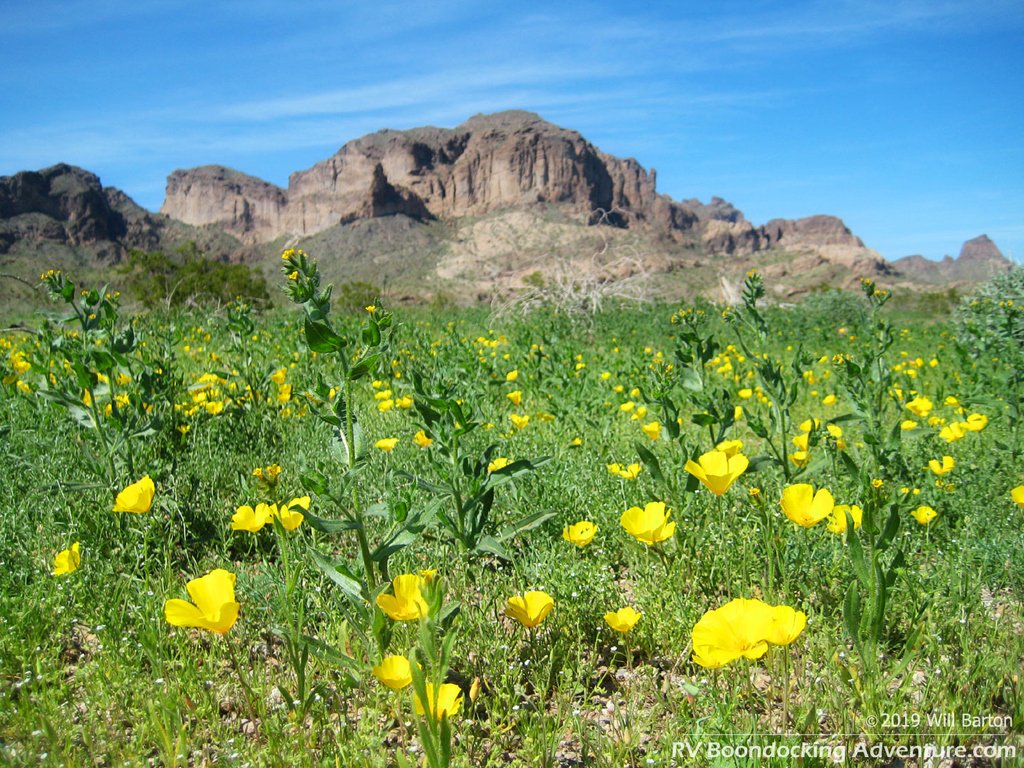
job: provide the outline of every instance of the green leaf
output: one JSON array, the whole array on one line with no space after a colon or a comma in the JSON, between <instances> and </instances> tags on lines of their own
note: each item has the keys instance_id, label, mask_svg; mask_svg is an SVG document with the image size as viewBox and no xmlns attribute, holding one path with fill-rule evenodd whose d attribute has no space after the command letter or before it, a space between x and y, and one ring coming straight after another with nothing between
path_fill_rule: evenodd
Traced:
<instances>
[{"instance_id":1,"label":"green leaf","mask_svg":"<svg viewBox=\"0 0 1024 768\"><path fill-rule=\"evenodd\" d=\"M843 423L855 421L863 421L864 417L855 413L849 413L829 419L827 423L839 425Z\"/></svg>"},{"instance_id":2,"label":"green leaf","mask_svg":"<svg viewBox=\"0 0 1024 768\"><path fill-rule=\"evenodd\" d=\"M874 589L871 620L870 636L876 644L881 636L884 623L884 615L887 602L887 595L888 591L881 565L876 561L874 565Z\"/></svg>"},{"instance_id":3,"label":"green leaf","mask_svg":"<svg viewBox=\"0 0 1024 768\"><path fill-rule=\"evenodd\" d=\"M304 521L310 525L313 529L326 534L333 534L358 529L359 525L357 521L349 519L337 520L322 518L308 511L304 511Z\"/></svg>"},{"instance_id":4,"label":"green leaf","mask_svg":"<svg viewBox=\"0 0 1024 768\"><path fill-rule=\"evenodd\" d=\"M71 406L68 409L71 416L78 424L86 428L95 429L96 425L93 419L92 413L84 407L80 406Z\"/></svg>"},{"instance_id":5,"label":"green leaf","mask_svg":"<svg viewBox=\"0 0 1024 768\"><path fill-rule=\"evenodd\" d=\"M345 345L344 339L340 336L325 322L317 320L312 320L307 316L305 320L304 327L307 344L310 350L320 353L328 353L339 352Z\"/></svg>"},{"instance_id":6,"label":"green leaf","mask_svg":"<svg viewBox=\"0 0 1024 768\"><path fill-rule=\"evenodd\" d=\"M847 512L847 518L846 541L850 556L852 569L856 577L865 587L869 587L869 576L868 569L863 550L859 537L854 528L852 520Z\"/></svg>"},{"instance_id":7,"label":"green leaf","mask_svg":"<svg viewBox=\"0 0 1024 768\"><path fill-rule=\"evenodd\" d=\"M474 549L478 553L487 553L492 554L501 559L509 562L511 559L507 551L501 543L491 536L486 535L479 538Z\"/></svg>"},{"instance_id":8,"label":"green leaf","mask_svg":"<svg viewBox=\"0 0 1024 768\"><path fill-rule=\"evenodd\" d=\"M521 533L535 528L557 515L554 511L543 511L526 516L506 527L498 533L496 538L500 542L504 542Z\"/></svg>"},{"instance_id":9,"label":"green leaf","mask_svg":"<svg viewBox=\"0 0 1024 768\"><path fill-rule=\"evenodd\" d=\"M442 713L440 724L439 746L440 748L440 759L439 764L445 766L449 765L451 758L451 728L447 714Z\"/></svg>"},{"instance_id":10,"label":"green leaf","mask_svg":"<svg viewBox=\"0 0 1024 768\"><path fill-rule=\"evenodd\" d=\"M703 390L703 382L698 372L691 368L686 367L679 370L679 380L682 387L690 391L699 392Z\"/></svg>"},{"instance_id":11,"label":"green leaf","mask_svg":"<svg viewBox=\"0 0 1024 768\"><path fill-rule=\"evenodd\" d=\"M361 360L354 366L350 370L347 378L351 381L355 381L368 375L379 363L380 354L374 354L366 357Z\"/></svg>"},{"instance_id":12,"label":"green leaf","mask_svg":"<svg viewBox=\"0 0 1024 768\"><path fill-rule=\"evenodd\" d=\"M717 423L718 419L710 413L695 413L690 417L693 423L703 427L712 425Z\"/></svg>"},{"instance_id":13,"label":"green leaf","mask_svg":"<svg viewBox=\"0 0 1024 768\"><path fill-rule=\"evenodd\" d=\"M108 487L105 483L89 482L58 482L44 487L44 490L76 493L84 491L107 489Z\"/></svg>"},{"instance_id":14,"label":"green leaf","mask_svg":"<svg viewBox=\"0 0 1024 768\"><path fill-rule=\"evenodd\" d=\"M436 620L443 628L448 629L461 610L461 605L456 602L449 602L442 607L437 616Z\"/></svg>"},{"instance_id":15,"label":"green leaf","mask_svg":"<svg viewBox=\"0 0 1024 768\"><path fill-rule=\"evenodd\" d=\"M303 635L302 639L306 647L318 658L328 663L345 670L349 686L355 686L363 669L363 665L353 658L342 651L314 637Z\"/></svg>"},{"instance_id":16,"label":"green leaf","mask_svg":"<svg viewBox=\"0 0 1024 768\"><path fill-rule=\"evenodd\" d=\"M758 472L766 468L774 466L776 462L775 458L769 455L760 455L750 459L745 474L750 475Z\"/></svg>"},{"instance_id":17,"label":"green leaf","mask_svg":"<svg viewBox=\"0 0 1024 768\"><path fill-rule=\"evenodd\" d=\"M648 469L653 479L661 485L667 485L662 472L658 458L647 448L639 443L635 443L635 448L641 460Z\"/></svg>"},{"instance_id":18,"label":"green leaf","mask_svg":"<svg viewBox=\"0 0 1024 768\"><path fill-rule=\"evenodd\" d=\"M532 472L550 462L551 456L544 456L534 459L521 459L510 463L488 474L491 479L491 485L495 487L506 481L523 476Z\"/></svg>"},{"instance_id":19,"label":"green leaf","mask_svg":"<svg viewBox=\"0 0 1024 768\"><path fill-rule=\"evenodd\" d=\"M362 330L362 340L364 344L369 347L374 347L379 345L381 341L381 336L380 329L377 323L372 318L368 321L368 325Z\"/></svg>"},{"instance_id":20,"label":"green leaf","mask_svg":"<svg viewBox=\"0 0 1024 768\"><path fill-rule=\"evenodd\" d=\"M860 469L852 457L846 451L840 451L839 456L841 461L844 465L847 472L853 476L860 476Z\"/></svg>"},{"instance_id":21,"label":"green leaf","mask_svg":"<svg viewBox=\"0 0 1024 768\"><path fill-rule=\"evenodd\" d=\"M311 470L300 475L300 482L304 490L311 494L324 495L328 495L328 485L326 477L320 472L316 470Z\"/></svg>"},{"instance_id":22,"label":"green leaf","mask_svg":"<svg viewBox=\"0 0 1024 768\"><path fill-rule=\"evenodd\" d=\"M129 438L146 438L158 434L159 429L162 425L162 422L158 419L152 419L148 423L129 434Z\"/></svg>"},{"instance_id":23,"label":"green leaf","mask_svg":"<svg viewBox=\"0 0 1024 768\"><path fill-rule=\"evenodd\" d=\"M903 432L901 422L897 421L890 432L889 441L890 450L898 450L901 442Z\"/></svg>"},{"instance_id":24,"label":"green leaf","mask_svg":"<svg viewBox=\"0 0 1024 768\"><path fill-rule=\"evenodd\" d=\"M860 635L860 627L862 615L861 601L856 582L850 582L844 602L843 612L844 624L848 634L857 648L861 650Z\"/></svg>"},{"instance_id":25,"label":"green leaf","mask_svg":"<svg viewBox=\"0 0 1024 768\"><path fill-rule=\"evenodd\" d=\"M434 483L423 478L404 471L400 471L395 474L399 477L413 481L417 487L437 496L445 497L452 495L452 488Z\"/></svg>"},{"instance_id":26,"label":"green leaf","mask_svg":"<svg viewBox=\"0 0 1024 768\"><path fill-rule=\"evenodd\" d=\"M392 555L414 542L419 536L418 532L405 528L377 547L371 554L371 559L375 562L381 562L388 559Z\"/></svg>"},{"instance_id":27,"label":"green leaf","mask_svg":"<svg viewBox=\"0 0 1024 768\"><path fill-rule=\"evenodd\" d=\"M899 512L899 508L897 504L892 504L884 528L875 543L876 550L883 550L891 543L898 531L901 522Z\"/></svg>"},{"instance_id":28,"label":"green leaf","mask_svg":"<svg viewBox=\"0 0 1024 768\"><path fill-rule=\"evenodd\" d=\"M359 605L364 605L364 593L363 584L349 574L344 573L317 551L310 548L311 557L317 566L331 581L335 583L350 600Z\"/></svg>"},{"instance_id":29,"label":"green leaf","mask_svg":"<svg viewBox=\"0 0 1024 768\"><path fill-rule=\"evenodd\" d=\"M902 550L897 550L886 573L885 580L886 587L891 588L895 583L899 569L903 567L905 560Z\"/></svg>"}]
</instances>

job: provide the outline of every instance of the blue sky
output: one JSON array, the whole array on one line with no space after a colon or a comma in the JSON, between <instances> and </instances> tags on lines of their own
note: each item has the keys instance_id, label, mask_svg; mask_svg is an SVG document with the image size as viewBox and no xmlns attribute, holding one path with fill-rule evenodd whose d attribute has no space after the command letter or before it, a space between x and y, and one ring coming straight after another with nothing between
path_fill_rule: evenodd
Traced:
<instances>
[{"instance_id":1,"label":"blue sky","mask_svg":"<svg viewBox=\"0 0 1024 768\"><path fill-rule=\"evenodd\" d=\"M725 197L757 225L771 218L834 213L883 257L956 255L963 241L986 232L1008 256L1024 261L1024 61L1024 4L1018 0L861 0L817 2L648 2L628 11L621 2L372 2L218 0L0 0L0 176L64 161L87 168L152 210L161 206L166 176L175 169L217 162L285 186L289 175L329 156L348 140L384 127L455 126L473 114L519 107L580 132L601 149L658 170L658 190L678 199Z\"/></svg>"}]
</instances>

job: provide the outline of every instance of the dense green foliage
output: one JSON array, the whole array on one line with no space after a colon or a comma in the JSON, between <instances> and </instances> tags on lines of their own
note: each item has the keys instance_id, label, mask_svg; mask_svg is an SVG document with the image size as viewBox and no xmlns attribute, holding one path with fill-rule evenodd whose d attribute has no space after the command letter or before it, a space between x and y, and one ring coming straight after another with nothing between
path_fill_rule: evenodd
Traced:
<instances>
[{"instance_id":1,"label":"dense green foliage","mask_svg":"<svg viewBox=\"0 0 1024 768\"><path fill-rule=\"evenodd\" d=\"M171 256L160 252L131 251L127 261L119 270L120 274L118 282L128 298L148 308L217 307L238 299L266 307L270 300L265 277L244 264L233 264L208 259L199 252L194 243L189 243Z\"/></svg>"},{"instance_id":2,"label":"dense green foliage","mask_svg":"<svg viewBox=\"0 0 1024 768\"><path fill-rule=\"evenodd\" d=\"M386 765L415 763L470 765L705 765L673 744L703 739L761 744L1021 746L1024 712L1019 660L1024 657L1024 510L1010 495L1024 480L1018 419L1022 380L994 343L984 346L941 323L899 323L882 311L888 294L867 283L863 296L822 295L806 307L764 309L759 278L748 278L743 307L616 307L582 324L564 315L490 318L482 310L344 313L311 259L290 251L281 281L295 305L262 315L245 301L208 313L175 309L125 317L116 296L84 290L59 273L45 278L57 310L47 324L0 339L0 625L0 761L5 764ZM795 641L711 670L694 661L693 630L706 614L741 596L799 610L809 621ZM185 583L216 569L233 572L240 619L223 635L167 623L166 601L190 597ZM389 654L417 660L410 685L423 700L427 686L458 685L462 709L441 719L415 714L412 691L392 692L371 671ZM804 528L779 504L789 488L805 482L864 512L862 526L835 534L836 515ZM720 495L685 468L724 441L740 441L749 463ZM385 610L395 577L425 570L422 620L400 621ZM619 523L624 511L664 502L675 527L650 547ZM507 599L533 591L551 596L554 608L533 627L521 626ZM156 486L149 512L113 512L119 493L147 474ZM231 528L246 505L254 520L261 503L276 510L258 533ZM618 634L603 618L627 605L643 614L629 634ZM579 548L563 538L563 529L585 519L598 526L593 542ZM81 566L57 577L55 556L80 542ZM284 524L303 496L310 499L294 531ZM749 759L728 764L790 766L791 759ZM962 726L962 714L996 718L986 725Z\"/></svg>"}]
</instances>

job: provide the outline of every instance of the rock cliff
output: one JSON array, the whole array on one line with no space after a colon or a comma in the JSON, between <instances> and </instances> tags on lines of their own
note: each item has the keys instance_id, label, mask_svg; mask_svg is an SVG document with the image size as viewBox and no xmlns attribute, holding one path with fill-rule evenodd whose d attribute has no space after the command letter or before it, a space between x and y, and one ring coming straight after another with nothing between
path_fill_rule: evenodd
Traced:
<instances>
[{"instance_id":1,"label":"rock cliff","mask_svg":"<svg viewBox=\"0 0 1024 768\"><path fill-rule=\"evenodd\" d=\"M578 133L551 124L532 113L514 111L473 117L455 129L422 128L405 131L383 130L347 143L333 156L290 177L287 190L225 168L206 167L174 172L169 178L163 213L192 225L214 224L249 242L266 242L285 235L306 236L355 219L399 213L422 219L480 216L495 210L547 202L621 227L645 223L670 231L689 229L698 220L692 211L655 191L655 173L646 171L634 159L620 159L599 151Z\"/></svg>"},{"instance_id":2,"label":"rock cliff","mask_svg":"<svg viewBox=\"0 0 1024 768\"><path fill-rule=\"evenodd\" d=\"M190 240L210 249L214 256L224 257L238 248L239 244L215 231L202 231L145 210L116 188L103 186L95 174L71 165L60 164L37 171L27 171L0 178L0 255L15 249L25 251L44 243L106 260L117 260L133 247L145 250L170 249Z\"/></svg>"},{"instance_id":3,"label":"rock cliff","mask_svg":"<svg viewBox=\"0 0 1024 768\"><path fill-rule=\"evenodd\" d=\"M10 177L0 177L0 252L5 252L14 241L22 239L54 240L74 246L94 242L120 239L126 234L127 228L124 216L111 206L110 200L94 174L68 165L60 164L37 172L31 171L22 172Z\"/></svg>"},{"instance_id":4,"label":"rock cliff","mask_svg":"<svg viewBox=\"0 0 1024 768\"><path fill-rule=\"evenodd\" d=\"M346 143L334 156L290 176L287 190L224 167L210 166L173 172L168 180L162 213L192 225L216 227L251 245L283 238L304 238L356 220L399 214L423 221L431 219L454 220L540 204L552 205L582 221L649 231L681 246L715 255L748 256L774 247L802 252L827 247L831 256L848 262L880 260L834 216L815 216L795 221L777 219L756 228L731 203L716 197L706 204L694 199L678 202L656 191L656 175L631 158L623 159L601 152L580 134L549 123L531 112L512 111L474 116L453 130L429 127L401 131L383 130Z\"/></svg>"}]
</instances>

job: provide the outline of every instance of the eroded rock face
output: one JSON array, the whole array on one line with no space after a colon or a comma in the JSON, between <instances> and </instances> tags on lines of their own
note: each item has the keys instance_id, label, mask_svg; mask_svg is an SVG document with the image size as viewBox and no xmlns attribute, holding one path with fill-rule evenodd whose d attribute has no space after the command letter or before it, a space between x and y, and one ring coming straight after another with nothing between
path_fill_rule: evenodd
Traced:
<instances>
[{"instance_id":1,"label":"eroded rock face","mask_svg":"<svg viewBox=\"0 0 1024 768\"><path fill-rule=\"evenodd\" d=\"M121 238L127 230L123 216L112 208L97 176L85 170L64 164L60 164L38 171L26 171L7 177L0 177L0 216L5 234L0 243L21 239L45 239L66 243L71 246Z\"/></svg>"},{"instance_id":2,"label":"eroded rock face","mask_svg":"<svg viewBox=\"0 0 1024 768\"><path fill-rule=\"evenodd\" d=\"M765 247L780 245L790 248L802 245L815 246L841 246L853 248L864 248L863 242L850 231L841 219L826 215L816 215L795 220L773 219L760 228Z\"/></svg>"},{"instance_id":3,"label":"eroded rock face","mask_svg":"<svg viewBox=\"0 0 1024 768\"><path fill-rule=\"evenodd\" d=\"M994 242L987 235L983 234L964 243L957 260L962 264L967 263L981 264L990 263L1002 264L1006 259Z\"/></svg>"},{"instance_id":4,"label":"eroded rock face","mask_svg":"<svg viewBox=\"0 0 1024 768\"><path fill-rule=\"evenodd\" d=\"M287 203L286 192L275 185L222 166L204 166L198 168L174 171L168 178L165 201L161 209L161 213L194 226L215 225L247 243L273 239L280 230Z\"/></svg>"},{"instance_id":5,"label":"eroded rock face","mask_svg":"<svg viewBox=\"0 0 1024 768\"><path fill-rule=\"evenodd\" d=\"M39 243L47 242L105 261L121 259L132 249L153 250L170 250L188 241L197 242L214 257L226 257L238 249L238 242L215 230L200 230L143 209L119 189L103 186L95 174L67 164L59 164L39 171L28 171L0 178L0 253L31 250Z\"/></svg>"},{"instance_id":6,"label":"eroded rock face","mask_svg":"<svg viewBox=\"0 0 1024 768\"><path fill-rule=\"evenodd\" d=\"M454 129L423 128L406 131L384 130L347 143L333 156L290 177L287 190L218 166L174 172L169 178L163 213L193 225L215 224L250 242L268 241L284 234L305 236L357 218L401 213L419 218L453 218L482 215L497 209L535 203L553 203L577 213L605 212L605 222L620 226L642 221L685 228L694 221L692 214L655 192L655 177L632 159L620 159L600 152L578 133L552 125L530 112L508 112L476 116Z\"/></svg>"},{"instance_id":7,"label":"eroded rock face","mask_svg":"<svg viewBox=\"0 0 1024 768\"><path fill-rule=\"evenodd\" d=\"M835 216L814 216L794 221L778 219L758 228L751 224L735 206L723 199L675 201L656 192L656 172L646 170L634 159L622 159L603 153L576 132L548 123L533 113L514 111L475 116L453 130L428 127L403 131L383 130L347 143L331 157L291 176L286 190L226 168L212 166L176 172L169 177L163 213L192 225L214 225L251 244L266 242L285 236L303 238L355 220L402 214L418 220L475 218L499 210L549 203L588 223L649 229L684 248L694 248L719 256L748 256L767 249L810 250L826 247L849 262L863 256L877 257Z\"/></svg>"}]
</instances>

